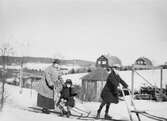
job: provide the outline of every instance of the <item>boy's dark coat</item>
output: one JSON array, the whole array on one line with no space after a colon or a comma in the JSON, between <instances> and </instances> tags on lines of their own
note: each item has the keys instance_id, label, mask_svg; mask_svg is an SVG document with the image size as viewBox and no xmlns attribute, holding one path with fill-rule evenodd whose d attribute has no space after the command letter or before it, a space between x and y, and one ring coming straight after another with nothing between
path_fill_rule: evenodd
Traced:
<instances>
[{"instance_id":1,"label":"boy's dark coat","mask_svg":"<svg viewBox=\"0 0 167 121\"><path fill-rule=\"evenodd\" d=\"M101 96L101 97L105 103L118 103L118 91L117 87L119 86L119 82L120 83L126 88L129 86L121 79L119 75L117 75L113 70L109 75L107 79L107 81L102 91Z\"/></svg>"},{"instance_id":2,"label":"boy's dark coat","mask_svg":"<svg viewBox=\"0 0 167 121\"><path fill-rule=\"evenodd\" d=\"M64 105L74 107L75 104L74 97L75 96L78 94L74 93L74 89L72 87L68 88L69 87L64 86L61 92L60 91L61 95L60 99L64 99L67 100L66 104Z\"/></svg>"}]
</instances>

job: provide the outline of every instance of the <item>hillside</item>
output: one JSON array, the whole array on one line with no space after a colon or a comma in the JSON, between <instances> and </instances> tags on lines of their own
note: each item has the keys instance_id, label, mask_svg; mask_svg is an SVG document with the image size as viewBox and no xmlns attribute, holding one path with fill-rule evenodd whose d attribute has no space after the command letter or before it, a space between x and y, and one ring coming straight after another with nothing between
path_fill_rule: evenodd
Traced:
<instances>
[{"instance_id":1,"label":"hillside","mask_svg":"<svg viewBox=\"0 0 167 121\"><path fill-rule=\"evenodd\" d=\"M53 60L53 58L39 57L21 57L7 56L9 57L5 56L5 58L2 58L2 56L0 56L0 64L1 66L4 60L6 63L6 64L10 65L14 64L12 65L19 65L21 62L26 63L51 63ZM61 65L76 64L74 65L83 66L94 66L95 64L95 62L83 60L73 59L75 60L61 60Z\"/></svg>"}]
</instances>

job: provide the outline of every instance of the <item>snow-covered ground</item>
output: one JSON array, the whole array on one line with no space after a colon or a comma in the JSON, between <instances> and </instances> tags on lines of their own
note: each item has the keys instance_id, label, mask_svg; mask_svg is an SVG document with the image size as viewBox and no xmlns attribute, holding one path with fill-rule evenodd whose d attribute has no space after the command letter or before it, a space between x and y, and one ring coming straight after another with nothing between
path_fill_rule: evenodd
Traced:
<instances>
[{"instance_id":1,"label":"snow-covered ground","mask_svg":"<svg viewBox=\"0 0 167 121\"><path fill-rule=\"evenodd\" d=\"M80 85L81 87L82 82L81 77L85 76L85 75L89 73L80 73L78 74L73 74L63 75L62 77L64 81L67 79L71 79L73 83L73 84L78 85Z\"/></svg>"},{"instance_id":2,"label":"snow-covered ground","mask_svg":"<svg viewBox=\"0 0 167 121\"><path fill-rule=\"evenodd\" d=\"M27 89L23 89L23 93L22 94L18 93L20 92L20 88L16 86L6 85L5 86L5 94L7 97L6 102L4 106L3 112L0 112L0 121L34 121L38 120L45 121L64 121L68 120L79 121L79 119L68 119L60 117L54 114L48 114L50 115L45 114L35 113L24 110L23 109L28 107L31 106L36 106L37 98L37 92L34 90ZM167 112L166 114L167 108L167 102L158 102L142 100L135 100L135 104L137 108L137 109L142 111L144 110L151 114L158 116L167 118ZM120 119L129 120L127 109L125 103L125 101L120 101L119 104L111 104L110 110L110 114L113 118ZM93 112L91 114L91 115L95 115L100 104L99 102L82 102L78 100L76 100L76 106L84 110ZM153 84L159 85L159 81L155 81L160 78L158 69L157 71L138 71ZM79 79L88 73L83 73L81 74L72 74L64 75L63 78L64 80L68 79L72 79L73 83L74 84L82 86L81 85L81 79ZM130 84L131 82L131 73L130 71L126 71L124 72L119 72L120 76L128 83L130 89L131 86ZM146 82L136 75L135 76L135 88L139 88L144 82L146 85ZM165 74L167 72L165 69L164 74L163 81L163 85L165 85L167 80L167 76ZM141 116L142 121L152 121L154 120ZM133 113L133 117L135 121L137 121L137 119L135 115ZM101 115L102 116L104 116L104 110L103 108ZM130 97L126 97L128 101L129 103L130 101ZM76 112L71 112L74 113Z\"/></svg>"},{"instance_id":3,"label":"snow-covered ground","mask_svg":"<svg viewBox=\"0 0 167 121\"><path fill-rule=\"evenodd\" d=\"M35 69L40 70L44 70L50 65L52 64L44 63L26 63L25 65L24 63L24 67L25 67L29 69ZM77 69L82 67L77 65L71 64L67 64L65 65L60 65L61 68L65 68L69 70L73 69L71 68Z\"/></svg>"},{"instance_id":4,"label":"snow-covered ground","mask_svg":"<svg viewBox=\"0 0 167 121\"><path fill-rule=\"evenodd\" d=\"M49 66L52 64L44 63L37 62L39 63L26 63L22 66L25 68L37 70L44 70ZM67 64L65 65L60 65L61 68L64 68L68 70L68 71L72 69L76 69L83 68L81 66L72 64ZM21 66L19 65L9 65L7 66L6 67L6 68L11 69L17 69L17 70L21 69ZM0 65L0 69L1 68L4 66Z\"/></svg>"},{"instance_id":5,"label":"snow-covered ground","mask_svg":"<svg viewBox=\"0 0 167 121\"><path fill-rule=\"evenodd\" d=\"M32 69L43 70L51 64L43 63L25 63L24 66L25 68Z\"/></svg>"},{"instance_id":6,"label":"snow-covered ground","mask_svg":"<svg viewBox=\"0 0 167 121\"><path fill-rule=\"evenodd\" d=\"M136 71L141 75L153 85L159 87L160 87L160 70L139 70L141 71ZM149 84L138 75L137 74L136 72L134 75L134 87L135 89L139 89L140 87L145 85L146 86L150 86ZM131 80L132 72L130 71L122 71L118 72L122 79L125 80L128 84L130 88L131 86ZM163 78L162 85L163 83L163 88L167 88L165 87L167 84L167 69L164 69L163 71L163 75L162 80Z\"/></svg>"},{"instance_id":7,"label":"snow-covered ground","mask_svg":"<svg viewBox=\"0 0 167 121\"><path fill-rule=\"evenodd\" d=\"M24 110L23 109L30 106L36 106L37 96L37 95L36 91L28 89L23 89L23 93L21 94L18 92L20 91L19 87L9 85L5 85L5 95L7 95L6 103L5 104L3 110L3 112L0 112L0 121L71 121L81 121L78 119L69 119L61 117L59 117L55 114L44 114L31 112ZM159 116L167 118L167 112L166 114L167 108L167 102L158 102L142 100L135 100L135 104L137 109L140 110L144 110L148 112L149 113ZM110 114L113 118L120 119L129 120L129 119L125 103L125 101L121 101L117 104L111 104L110 109ZM98 108L100 104L99 102L82 102L78 100L76 100L76 106L84 110L93 112L91 114L91 115L95 115ZM154 120L141 116L141 120L144 121L152 121ZM136 121L137 121L137 119L135 115L133 113L133 119ZM101 115L102 116L104 116L104 110L103 108ZM130 98L128 97L126 97L128 101L129 102L130 102Z\"/></svg>"}]
</instances>

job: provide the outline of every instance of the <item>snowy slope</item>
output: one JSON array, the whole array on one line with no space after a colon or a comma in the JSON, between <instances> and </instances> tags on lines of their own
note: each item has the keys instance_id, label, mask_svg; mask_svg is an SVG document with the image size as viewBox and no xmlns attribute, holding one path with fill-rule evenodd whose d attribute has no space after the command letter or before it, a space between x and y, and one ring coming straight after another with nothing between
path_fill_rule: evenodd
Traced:
<instances>
[{"instance_id":1,"label":"snowy slope","mask_svg":"<svg viewBox=\"0 0 167 121\"><path fill-rule=\"evenodd\" d=\"M0 121L38 121L36 120L45 121L79 121L79 119L68 119L60 117L54 114L45 114L35 113L23 110L23 108L25 108L29 106L34 106L36 105L37 95L36 91L28 89L23 89L23 93L21 95L19 92L20 89L18 87L9 85L5 85L6 95L8 95L4 108L3 112L0 113ZM148 101L138 100L134 102L138 110L145 110L150 113L158 116L162 116L167 118L167 112L166 114L167 108L167 102L160 102ZM122 119L129 119L125 103L124 101L120 101L120 103L118 104L111 104L110 111L110 115L114 116L113 117L113 118ZM91 111L93 116L94 115L95 115L99 105L101 104L97 102L83 102L76 100L76 106L84 110ZM145 117L141 116L142 121L154 121L151 119L149 119ZM104 110L103 108L101 115L102 117L104 114ZM137 121L136 117L137 116L133 115L133 118ZM129 97L125 97L128 99L129 101Z\"/></svg>"}]
</instances>

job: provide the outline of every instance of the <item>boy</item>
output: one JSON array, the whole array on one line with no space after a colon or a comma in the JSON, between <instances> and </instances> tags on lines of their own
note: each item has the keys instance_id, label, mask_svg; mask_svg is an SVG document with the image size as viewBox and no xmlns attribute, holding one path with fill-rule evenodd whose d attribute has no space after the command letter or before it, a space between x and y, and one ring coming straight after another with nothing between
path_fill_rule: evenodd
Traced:
<instances>
[{"instance_id":1,"label":"boy","mask_svg":"<svg viewBox=\"0 0 167 121\"><path fill-rule=\"evenodd\" d=\"M57 104L57 105L60 109L62 112L61 116L65 115L65 113L68 118L71 114L70 109L71 108L75 106L75 103L74 96L78 95L75 93L74 94L74 90L72 86L72 82L71 79L67 79L61 91L60 92L60 98ZM65 105L67 109L67 110L66 112L63 106L63 105Z\"/></svg>"}]
</instances>

